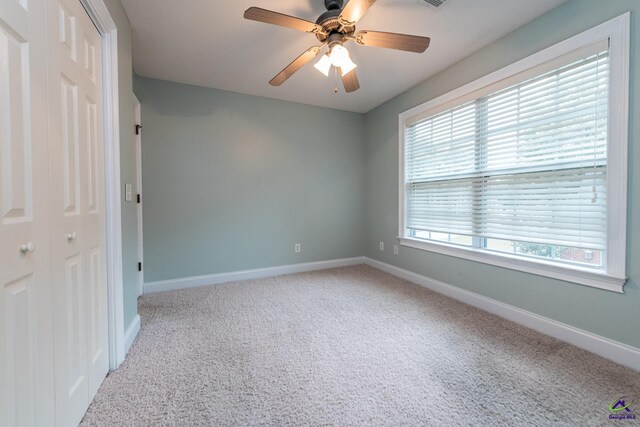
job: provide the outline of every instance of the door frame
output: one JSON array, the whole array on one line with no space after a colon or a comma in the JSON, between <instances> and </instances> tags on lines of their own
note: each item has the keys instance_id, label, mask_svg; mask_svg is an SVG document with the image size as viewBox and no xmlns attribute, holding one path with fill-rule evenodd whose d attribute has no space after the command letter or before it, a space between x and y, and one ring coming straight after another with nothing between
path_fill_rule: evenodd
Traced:
<instances>
[{"instance_id":1,"label":"door frame","mask_svg":"<svg viewBox=\"0 0 640 427\"><path fill-rule=\"evenodd\" d=\"M103 71L103 99L105 167L105 196L107 269L109 360L109 370L114 370L123 362L126 355L125 350L123 300L121 200L120 177L120 146L118 64L118 45L117 28L103 0L79 0L98 30L102 39Z\"/></svg>"},{"instance_id":2,"label":"door frame","mask_svg":"<svg viewBox=\"0 0 640 427\"><path fill-rule=\"evenodd\" d=\"M132 94L134 106L135 118L135 125L141 127L136 127L135 149L136 157L136 180L137 200L136 210L137 216L137 251L138 261L143 266L138 272L138 296L143 295L144 275L143 248L143 236L142 181L142 148L141 105L135 94Z\"/></svg>"}]
</instances>

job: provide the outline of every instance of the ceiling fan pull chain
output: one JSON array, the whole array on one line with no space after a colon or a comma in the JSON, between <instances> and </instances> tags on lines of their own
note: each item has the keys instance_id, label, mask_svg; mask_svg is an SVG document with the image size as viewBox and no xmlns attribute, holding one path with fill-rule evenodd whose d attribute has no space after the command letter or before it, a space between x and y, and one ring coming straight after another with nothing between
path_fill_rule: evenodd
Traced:
<instances>
[{"instance_id":1,"label":"ceiling fan pull chain","mask_svg":"<svg viewBox=\"0 0 640 427\"><path fill-rule=\"evenodd\" d=\"M332 67L334 68L334 88L333 90L335 94L337 94L339 90L338 89L338 70L336 67Z\"/></svg>"}]
</instances>

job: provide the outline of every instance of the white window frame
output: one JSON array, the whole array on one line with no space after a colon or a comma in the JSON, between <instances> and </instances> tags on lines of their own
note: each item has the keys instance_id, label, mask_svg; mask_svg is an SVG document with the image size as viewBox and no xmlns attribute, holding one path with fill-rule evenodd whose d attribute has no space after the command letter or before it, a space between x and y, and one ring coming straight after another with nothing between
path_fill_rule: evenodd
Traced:
<instances>
[{"instance_id":1,"label":"white window frame","mask_svg":"<svg viewBox=\"0 0 640 427\"><path fill-rule=\"evenodd\" d=\"M626 279L627 170L629 83L629 57L630 11L606 22L450 92L404 112L399 115L399 237L400 245L457 257L579 284L622 293ZM610 70L608 122L607 166L607 234L606 271L575 265L562 264L550 261L491 251L481 248L460 246L409 237L405 225L405 130L408 125L428 116L434 111L451 108L467 100L491 86L577 50L609 39Z\"/></svg>"}]
</instances>

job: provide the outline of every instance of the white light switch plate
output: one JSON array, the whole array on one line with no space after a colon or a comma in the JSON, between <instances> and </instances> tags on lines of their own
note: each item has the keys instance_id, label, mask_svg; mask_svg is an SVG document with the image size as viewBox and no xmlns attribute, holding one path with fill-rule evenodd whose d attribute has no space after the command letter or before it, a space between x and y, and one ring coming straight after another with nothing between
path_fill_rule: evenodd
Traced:
<instances>
[{"instance_id":1,"label":"white light switch plate","mask_svg":"<svg viewBox=\"0 0 640 427\"><path fill-rule=\"evenodd\" d=\"M125 201L128 202L132 201L132 185L130 184L125 184Z\"/></svg>"}]
</instances>

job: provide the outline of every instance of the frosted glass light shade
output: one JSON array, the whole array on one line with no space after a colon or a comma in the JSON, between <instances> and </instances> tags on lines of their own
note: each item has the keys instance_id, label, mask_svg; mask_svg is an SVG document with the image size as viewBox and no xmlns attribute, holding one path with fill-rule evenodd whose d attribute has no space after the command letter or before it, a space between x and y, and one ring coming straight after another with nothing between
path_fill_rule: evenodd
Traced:
<instances>
[{"instance_id":1,"label":"frosted glass light shade","mask_svg":"<svg viewBox=\"0 0 640 427\"><path fill-rule=\"evenodd\" d=\"M351 59L349 53L347 49L341 45L335 45L332 49L330 55L331 63L336 67L340 68L343 76L345 75L356 67L356 65Z\"/></svg>"},{"instance_id":2,"label":"frosted glass light shade","mask_svg":"<svg viewBox=\"0 0 640 427\"><path fill-rule=\"evenodd\" d=\"M343 61L340 67L343 76L350 72L351 71L356 68L357 65L347 56Z\"/></svg>"},{"instance_id":3,"label":"frosted glass light shade","mask_svg":"<svg viewBox=\"0 0 640 427\"><path fill-rule=\"evenodd\" d=\"M330 57L332 64L337 67L341 67L345 60L350 60L349 53L347 49L341 45L338 44L333 46L330 53Z\"/></svg>"},{"instance_id":4,"label":"frosted glass light shade","mask_svg":"<svg viewBox=\"0 0 640 427\"><path fill-rule=\"evenodd\" d=\"M329 75L329 71L332 65L332 61L331 60L327 54L326 54L322 56L322 57L314 66L315 68L326 76L328 77Z\"/></svg>"}]
</instances>

